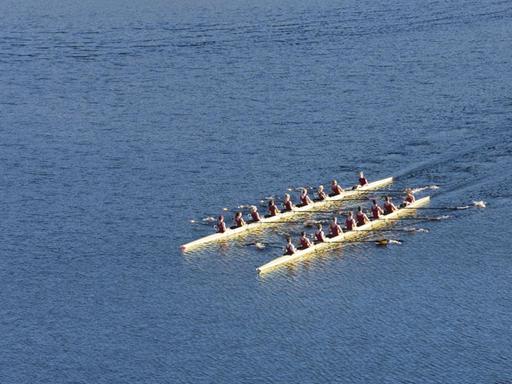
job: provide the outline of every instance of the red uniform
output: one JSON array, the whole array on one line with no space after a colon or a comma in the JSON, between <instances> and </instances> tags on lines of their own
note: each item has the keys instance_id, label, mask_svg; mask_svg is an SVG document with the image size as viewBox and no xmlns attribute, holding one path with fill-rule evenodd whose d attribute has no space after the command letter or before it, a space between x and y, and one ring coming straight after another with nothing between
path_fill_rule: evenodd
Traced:
<instances>
[{"instance_id":1,"label":"red uniform","mask_svg":"<svg viewBox=\"0 0 512 384\"><path fill-rule=\"evenodd\" d=\"M307 194L305 195L301 195L300 198L302 205L308 205L309 203L309 198Z\"/></svg>"},{"instance_id":2,"label":"red uniform","mask_svg":"<svg viewBox=\"0 0 512 384\"><path fill-rule=\"evenodd\" d=\"M217 222L217 232L220 233L224 233L226 230L226 226L225 222Z\"/></svg>"},{"instance_id":3,"label":"red uniform","mask_svg":"<svg viewBox=\"0 0 512 384\"><path fill-rule=\"evenodd\" d=\"M368 184L368 182L366 178L362 177L363 178L359 178L359 184L360 186L364 186L364 185Z\"/></svg>"},{"instance_id":4,"label":"red uniform","mask_svg":"<svg viewBox=\"0 0 512 384\"><path fill-rule=\"evenodd\" d=\"M290 211L292 210L293 206L292 202L290 201L292 200L287 200L289 201L284 202L284 206L285 210Z\"/></svg>"},{"instance_id":5,"label":"red uniform","mask_svg":"<svg viewBox=\"0 0 512 384\"><path fill-rule=\"evenodd\" d=\"M372 215L373 219L379 219L381 214L383 213L383 210L377 205L373 205L371 209L372 209Z\"/></svg>"},{"instance_id":6,"label":"red uniform","mask_svg":"<svg viewBox=\"0 0 512 384\"><path fill-rule=\"evenodd\" d=\"M330 224L330 233L332 237L334 237L340 235L342 232L341 227L337 224Z\"/></svg>"},{"instance_id":7,"label":"red uniform","mask_svg":"<svg viewBox=\"0 0 512 384\"><path fill-rule=\"evenodd\" d=\"M325 240L325 236L323 231L320 230L320 231L315 232L315 237L317 242L323 242Z\"/></svg>"},{"instance_id":8,"label":"red uniform","mask_svg":"<svg viewBox=\"0 0 512 384\"><path fill-rule=\"evenodd\" d=\"M335 185L331 185L331 189L333 194L335 195L339 195L340 194L343 192L342 188L337 184Z\"/></svg>"},{"instance_id":9,"label":"red uniform","mask_svg":"<svg viewBox=\"0 0 512 384\"><path fill-rule=\"evenodd\" d=\"M269 211L270 216L276 216L279 212L276 205L270 205L268 209Z\"/></svg>"},{"instance_id":10,"label":"red uniform","mask_svg":"<svg viewBox=\"0 0 512 384\"><path fill-rule=\"evenodd\" d=\"M245 223L242 217L238 218L234 218L235 224L236 227L240 227L244 225Z\"/></svg>"},{"instance_id":11,"label":"red uniform","mask_svg":"<svg viewBox=\"0 0 512 384\"><path fill-rule=\"evenodd\" d=\"M347 218L345 222L348 231L353 230L356 225L356 223L354 219L352 218Z\"/></svg>"},{"instance_id":12,"label":"red uniform","mask_svg":"<svg viewBox=\"0 0 512 384\"><path fill-rule=\"evenodd\" d=\"M261 219L259 214L256 210L255 212L251 212L251 216L254 222L255 221L260 221L260 219Z\"/></svg>"},{"instance_id":13,"label":"red uniform","mask_svg":"<svg viewBox=\"0 0 512 384\"><path fill-rule=\"evenodd\" d=\"M366 224L367 219L368 219L366 215L362 212L358 212L356 216L357 224L358 226L362 226L362 225Z\"/></svg>"},{"instance_id":14,"label":"red uniform","mask_svg":"<svg viewBox=\"0 0 512 384\"><path fill-rule=\"evenodd\" d=\"M384 205L384 212L386 215L391 213L396 210L396 207L391 203L385 202Z\"/></svg>"},{"instance_id":15,"label":"red uniform","mask_svg":"<svg viewBox=\"0 0 512 384\"><path fill-rule=\"evenodd\" d=\"M294 254L296 250L293 244L287 244L286 248L285 249L285 253L286 255L290 255Z\"/></svg>"},{"instance_id":16,"label":"red uniform","mask_svg":"<svg viewBox=\"0 0 512 384\"><path fill-rule=\"evenodd\" d=\"M326 193L322 191L323 192L319 192L318 195L318 196L320 200L325 200L327 196Z\"/></svg>"},{"instance_id":17,"label":"red uniform","mask_svg":"<svg viewBox=\"0 0 512 384\"><path fill-rule=\"evenodd\" d=\"M301 237L300 239L301 247L304 248L309 248L307 247L311 246L311 241L306 237Z\"/></svg>"},{"instance_id":18,"label":"red uniform","mask_svg":"<svg viewBox=\"0 0 512 384\"><path fill-rule=\"evenodd\" d=\"M415 202L415 198L414 195L410 194L412 195L407 195L406 199L404 200L408 203L412 203Z\"/></svg>"}]
</instances>

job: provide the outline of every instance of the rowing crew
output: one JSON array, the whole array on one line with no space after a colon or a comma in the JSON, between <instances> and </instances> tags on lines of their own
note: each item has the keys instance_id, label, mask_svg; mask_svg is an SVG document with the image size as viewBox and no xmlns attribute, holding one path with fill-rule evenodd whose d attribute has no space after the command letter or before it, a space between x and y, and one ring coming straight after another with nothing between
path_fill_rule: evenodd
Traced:
<instances>
[{"instance_id":1,"label":"rowing crew","mask_svg":"<svg viewBox=\"0 0 512 384\"><path fill-rule=\"evenodd\" d=\"M331 180L331 192L329 195L325 192L323 184L319 186L317 192L317 201L322 201L330 197L338 195L344 192L344 189L338 184L337 180ZM309 197L307 188L303 188L299 196L300 202L299 207L308 205L313 203L313 200ZM270 199L268 203L268 215L265 217L270 217L277 216L281 211L277 206L274 199ZM291 199L291 195L287 193L284 197L283 204L283 211L286 212L292 211L295 207ZM236 212L232 229L241 227L247 224L243 218L242 212ZM217 233L226 233L227 227L224 220L224 216L220 215L218 218L216 225ZM252 206L250 210L250 214L253 222L259 222L262 218L257 210L257 206ZM359 184L351 189L355 189L369 184L362 171L359 174Z\"/></svg>"},{"instance_id":2,"label":"rowing crew","mask_svg":"<svg viewBox=\"0 0 512 384\"><path fill-rule=\"evenodd\" d=\"M372 204L371 211L373 220L379 219L382 214L388 214L393 212L398 209L392 202L390 196L387 196L382 209L377 203L376 200L372 200ZM352 230L354 226L364 225L370 221L360 206L354 220L352 212L350 212L345 224L348 230ZM247 224L243 218L242 212L236 212L232 229L241 227ZM407 195L400 207L404 207L414 202L416 200L411 189L406 190ZM216 224L217 232L222 233L226 232L227 228L224 220L224 216L219 216ZM280 211L275 204L273 198L269 203L269 215L266 217L275 216L280 213ZM256 206L252 206L250 210L250 214L253 222L259 222L262 218L258 211ZM289 194L285 194L285 198L283 204L286 212L292 210L294 207Z\"/></svg>"},{"instance_id":3,"label":"rowing crew","mask_svg":"<svg viewBox=\"0 0 512 384\"><path fill-rule=\"evenodd\" d=\"M352 211L349 212L345 221L345 230L338 224L337 217L333 217L329 225L329 234L327 237L332 238L339 236L345 231L351 231L360 226L370 223L370 220L360 205L355 216ZM386 196L383 208L379 206L376 200L372 200L371 212L372 220L379 220L383 215L387 215L399 209L394 205L390 196ZM315 244L327 241L326 236L323 230L322 224L317 224L317 229L314 234L314 241L312 242L307 236L306 232L301 232L299 249L305 249ZM293 255L298 249L293 245L291 237L287 237L287 244L284 251L284 255ZM405 207L415 201L415 197L409 189L407 195L404 201L400 206Z\"/></svg>"}]
</instances>

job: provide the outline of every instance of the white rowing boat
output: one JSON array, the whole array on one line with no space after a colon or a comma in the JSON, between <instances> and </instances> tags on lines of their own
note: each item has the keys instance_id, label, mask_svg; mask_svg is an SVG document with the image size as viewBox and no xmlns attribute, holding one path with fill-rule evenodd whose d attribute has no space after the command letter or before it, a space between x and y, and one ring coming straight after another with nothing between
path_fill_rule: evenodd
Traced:
<instances>
[{"instance_id":1,"label":"white rowing boat","mask_svg":"<svg viewBox=\"0 0 512 384\"><path fill-rule=\"evenodd\" d=\"M241 227L232 229L230 227L225 233L215 233L201 238L183 245L180 247L183 252L185 252L208 243L220 241L236 236L244 234L252 230L260 229L266 224L276 222L284 221L288 220L300 212L304 212L339 201L352 197L354 197L365 191L369 191L381 188L392 183L394 178L390 177L389 178L381 179L354 190L348 190L338 195L328 197L327 199L320 201L316 201L305 206L296 207L291 211L283 212L275 216L263 218L261 221L257 222L249 223Z\"/></svg>"},{"instance_id":2,"label":"white rowing boat","mask_svg":"<svg viewBox=\"0 0 512 384\"><path fill-rule=\"evenodd\" d=\"M413 203L390 214L384 216L380 219L372 221L351 231L343 233L333 238L327 238L325 242L315 244L308 248L299 250L291 255L285 255L277 258L257 268L257 273L265 273L277 267L294 262L334 246L337 244L349 241L367 234L369 230L373 230L394 222L400 217L414 212L414 208L417 208L426 204L430 201L430 197L428 196L417 200Z\"/></svg>"}]
</instances>

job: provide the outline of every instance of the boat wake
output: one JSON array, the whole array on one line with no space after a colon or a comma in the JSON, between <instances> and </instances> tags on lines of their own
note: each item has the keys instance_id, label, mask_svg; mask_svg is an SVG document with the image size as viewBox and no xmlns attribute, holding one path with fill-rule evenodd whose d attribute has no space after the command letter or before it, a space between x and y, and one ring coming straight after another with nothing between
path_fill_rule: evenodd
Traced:
<instances>
[{"instance_id":1,"label":"boat wake","mask_svg":"<svg viewBox=\"0 0 512 384\"><path fill-rule=\"evenodd\" d=\"M412 189L412 193L414 194L427 190L436 190L440 188L439 186L435 185L428 185L430 186L420 187Z\"/></svg>"},{"instance_id":2,"label":"boat wake","mask_svg":"<svg viewBox=\"0 0 512 384\"><path fill-rule=\"evenodd\" d=\"M428 233L429 231L430 230L423 228L407 227L402 229L404 230L402 231L406 232L423 233Z\"/></svg>"}]
</instances>

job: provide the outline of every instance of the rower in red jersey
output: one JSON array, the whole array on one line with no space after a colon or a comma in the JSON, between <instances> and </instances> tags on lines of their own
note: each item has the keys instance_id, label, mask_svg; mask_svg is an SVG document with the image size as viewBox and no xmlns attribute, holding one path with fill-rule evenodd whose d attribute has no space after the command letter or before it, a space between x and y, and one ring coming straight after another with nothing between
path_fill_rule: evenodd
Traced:
<instances>
[{"instance_id":1,"label":"rower in red jersey","mask_svg":"<svg viewBox=\"0 0 512 384\"><path fill-rule=\"evenodd\" d=\"M341 226L338 224L337 219L336 217L333 217L329 227L330 233L330 237L335 237L339 235L343 232Z\"/></svg>"},{"instance_id":2,"label":"rower in red jersey","mask_svg":"<svg viewBox=\"0 0 512 384\"><path fill-rule=\"evenodd\" d=\"M292 241L291 237L287 237L287 244L284 250L284 255L293 255L296 251L296 249L292 242Z\"/></svg>"},{"instance_id":3,"label":"rower in red jersey","mask_svg":"<svg viewBox=\"0 0 512 384\"><path fill-rule=\"evenodd\" d=\"M337 183L337 180L332 180L331 185L331 191L332 191L330 195L331 196L339 195L340 194L344 191L342 187Z\"/></svg>"},{"instance_id":4,"label":"rower in red jersey","mask_svg":"<svg viewBox=\"0 0 512 384\"><path fill-rule=\"evenodd\" d=\"M368 182L366 178L365 179L364 174L361 170L361 172L359 172L359 186L364 186L368 184Z\"/></svg>"},{"instance_id":5,"label":"rower in red jersey","mask_svg":"<svg viewBox=\"0 0 512 384\"><path fill-rule=\"evenodd\" d=\"M384 214L386 215L391 213L397 210L397 207L393 204L391 200L392 200L390 196L386 196L384 206Z\"/></svg>"},{"instance_id":6,"label":"rower in red jersey","mask_svg":"<svg viewBox=\"0 0 512 384\"><path fill-rule=\"evenodd\" d=\"M322 185L320 185L317 190L318 200L322 201L326 199L327 197L327 195L324 190L324 186Z\"/></svg>"},{"instance_id":7,"label":"rower in red jersey","mask_svg":"<svg viewBox=\"0 0 512 384\"><path fill-rule=\"evenodd\" d=\"M359 206L358 209L358 211L356 215L357 226L361 226L366 224L370 222L370 221L366 214L363 210L361 206Z\"/></svg>"},{"instance_id":8,"label":"rower in red jersey","mask_svg":"<svg viewBox=\"0 0 512 384\"><path fill-rule=\"evenodd\" d=\"M246 225L244 218L243 220L242 212L237 212L235 213L234 222L234 227L237 228L241 227L245 225Z\"/></svg>"},{"instance_id":9,"label":"rower in red jersey","mask_svg":"<svg viewBox=\"0 0 512 384\"><path fill-rule=\"evenodd\" d=\"M225 223L224 220L224 216L220 215L222 216L219 216L216 224L216 228L218 233L222 233L226 232L227 228Z\"/></svg>"},{"instance_id":10,"label":"rower in red jersey","mask_svg":"<svg viewBox=\"0 0 512 384\"><path fill-rule=\"evenodd\" d=\"M290 196L287 192L284 196L283 207L284 205L284 211L289 211L293 210L294 206Z\"/></svg>"},{"instance_id":11,"label":"rower in red jersey","mask_svg":"<svg viewBox=\"0 0 512 384\"><path fill-rule=\"evenodd\" d=\"M307 236L305 231L301 232L300 243L300 248L303 249L309 248L312 244L310 239Z\"/></svg>"},{"instance_id":12,"label":"rower in red jersey","mask_svg":"<svg viewBox=\"0 0 512 384\"><path fill-rule=\"evenodd\" d=\"M356 226L357 225L355 220L353 216L353 212L351 211L350 211L346 220L345 221L346 229L350 231L354 229Z\"/></svg>"},{"instance_id":13,"label":"rower in red jersey","mask_svg":"<svg viewBox=\"0 0 512 384\"><path fill-rule=\"evenodd\" d=\"M379 219L384 212L382 208L378 205L376 200L372 200L372 205L371 209L372 213L372 219L375 220Z\"/></svg>"},{"instance_id":14,"label":"rower in red jersey","mask_svg":"<svg viewBox=\"0 0 512 384\"><path fill-rule=\"evenodd\" d=\"M261 219L259 212L257 211L257 207L255 206L251 206L250 213L252 218L252 222L259 222Z\"/></svg>"},{"instance_id":15,"label":"rower in red jersey","mask_svg":"<svg viewBox=\"0 0 512 384\"><path fill-rule=\"evenodd\" d=\"M300 195L301 206L305 206L312 203L312 200L309 198L307 189L305 188L303 188Z\"/></svg>"},{"instance_id":16,"label":"rower in red jersey","mask_svg":"<svg viewBox=\"0 0 512 384\"><path fill-rule=\"evenodd\" d=\"M268 208L269 216L275 216L280 213L280 212L275 203L274 199L270 199L268 204Z\"/></svg>"},{"instance_id":17,"label":"rower in red jersey","mask_svg":"<svg viewBox=\"0 0 512 384\"><path fill-rule=\"evenodd\" d=\"M317 230L315 233L315 241L319 243L319 242L323 242L326 240L325 235L325 234L322 228L322 224L317 224Z\"/></svg>"}]
</instances>

